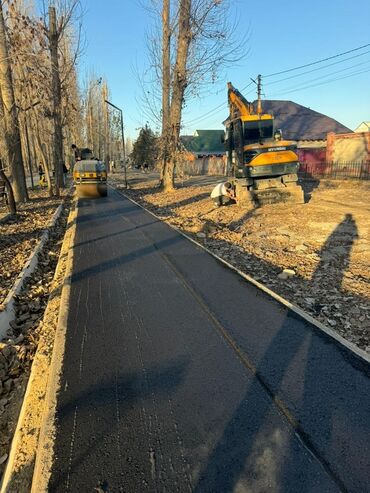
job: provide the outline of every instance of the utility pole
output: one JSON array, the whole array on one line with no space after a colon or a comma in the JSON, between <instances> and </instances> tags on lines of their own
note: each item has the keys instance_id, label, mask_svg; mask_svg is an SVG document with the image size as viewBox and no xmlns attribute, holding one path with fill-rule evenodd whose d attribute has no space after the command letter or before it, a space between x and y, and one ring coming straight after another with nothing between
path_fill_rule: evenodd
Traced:
<instances>
[{"instance_id":1,"label":"utility pole","mask_svg":"<svg viewBox=\"0 0 370 493\"><path fill-rule=\"evenodd\" d=\"M262 82L261 80L262 78L260 74L257 77L257 94L258 98L257 105L257 114L260 115L262 114L262 103L261 99L262 87Z\"/></svg>"},{"instance_id":2,"label":"utility pole","mask_svg":"<svg viewBox=\"0 0 370 493\"><path fill-rule=\"evenodd\" d=\"M126 163L125 146L124 133L123 118L123 114L122 109L118 107L112 103L107 100L104 100L107 104L115 109L120 112L121 133L122 145L122 150L124 169L124 175L125 187L128 188L127 176Z\"/></svg>"},{"instance_id":3,"label":"utility pole","mask_svg":"<svg viewBox=\"0 0 370 493\"><path fill-rule=\"evenodd\" d=\"M103 115L104 137L104 158L107 163L107 164L109 168L110 158L110 141L109 122L109 118L108 109L107 105L104 104L108 97L108 90L106 82L104 82L102 86L103 111Z\"/></svg>"}]
</instances>

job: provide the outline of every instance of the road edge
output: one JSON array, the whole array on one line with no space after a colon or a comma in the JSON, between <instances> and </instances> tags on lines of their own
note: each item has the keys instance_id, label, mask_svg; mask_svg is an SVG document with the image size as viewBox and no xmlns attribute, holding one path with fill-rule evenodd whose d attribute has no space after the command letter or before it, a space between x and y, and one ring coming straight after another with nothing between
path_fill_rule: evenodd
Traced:
<instances>
[{"instance_id":1,"label":"road edge","mask_svg":"<svg viewBox=\"0 0 370 493\"><path fill-rule=\"evenodd\" d=\"M50 371L43 389L39 389L38 382L41 374L45 372L45 363L49 356L45 353L40 340L40 344L35 354L18 418L16 427L11 444L8 461L1 482L1 493L18 492L19 490L15 485L20 479L16 476L21 474L20 469L16 470L16 461L21 453L22 439L29 429L29 420L32 415L31 406L31 396L37 392L41 401L40 412L42 416L44 404L42 397L48 394L48 388L50 382L51 372L51 365L49 366ZM73 240L75 211L72 204L66 227L66 232L64 237L58 262L53 278L56 283L55 290L58 290L58 277L63 274L63 259L67 255L66 271L60 283L63 287L62 296L68 267L68 261L70 250L70 245ZM43 321L48 320L50 305L50 298L44 314ZM23 465L23 468L32 467L32 461ZM41 435L43 420L41 422L39 440ZM60 313L59 309L58 318L58 325L59 323ZM54 346L53 346L51 359L54 353ZM61 303L63 301L61 296Z\"/></svg>"},{"instance_id":2,"label":"road edge","mask_svg":"<svg viewBox=\"0 0 370 493\"><path fill-rule=\"evenodd\" d=\"M68 254L59 309L57 328L55 334L52 357L48 380L48 385L44 403L43 417L41 424L31 488L31 493L39 493L48 491L48 482L51 474L51 470L53 459L53 453L55 418L56 406L65 347L65 337L69 312L71 281L72 277L74 250L74 244L76 229L76 220L78 212L78 199L68 222L70 226L70 234L68 244Z\"/></svg>"},{"instance_id":3,"label":"road edge","mask_svg":"<svg viewBox=\"0 0 370 493\"><path fill-rule=\"evenodd\" d=\"M175 226L165 221L157 215L130 197L121 190L110 184L109 185L110 187L136 205L150 214L158 220L165 223L171 228L200 248L205 251L228 268L235 272L245 280L259 289L299 316L304 320L312 325L320 331L325 333L325 335L330 337L336 343L355 354L358 357L368 363L370 363L370 356L364 351L338 334L332 329L328 327L313 317L297 305L290 302L272 290L249 275L243 272L224 259L220 257L209 249L185 233Z\"/></svg>"}]
</instances>

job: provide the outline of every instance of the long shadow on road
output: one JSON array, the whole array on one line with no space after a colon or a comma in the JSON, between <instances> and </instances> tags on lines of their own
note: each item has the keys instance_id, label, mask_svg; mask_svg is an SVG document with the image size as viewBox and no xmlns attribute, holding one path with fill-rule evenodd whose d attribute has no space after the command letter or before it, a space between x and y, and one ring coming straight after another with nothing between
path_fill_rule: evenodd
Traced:
<instances>
[{"instance_id":1,"label":"long shadow on road","mask_svg":"<svg viewBox=\"0 0 370 493\"><path fill-rule=\"evenodd\" d=\"M134 261L143 256L151 254L157 250L163 249L166 247L181 241L184 239L176 233L172 238L157 242L152 245L133 250L130 254L120 256L112 259L102 261L98 261L96 265L87 268L76 272L72 275L73 282L79 282L105 271L112 270L125 263Z\"/></svg>"},{"instance_id":2,"label":"long shadow on road","mask_svg":"<svg viewBox=\"0 0 370 493\"><path fill-rule=\"evenodd\" d=\"M198 493L226 493L235 491L245 482L245 487L252 487L257 491L281 491L281 485L286 485L285 491L292 491L289 485L301 484L300 493L343 490L356 491L366 491L370 467L369 428L364 407L367 386L362 384L370 378L369 367L347 351L336 346L327 336L308 327L306 333L297 328L297 316L290 313L280 328L265 328L266 347L256 364L249 364L256 376L229 420L199 475L194 490ZM340 290L343 275L348 265L352 246L358 234L356 224L351 216L347 215L328 238L320 253L320 260L311 282L315 283L332 282L324 277L331 269L335 269L335 284L331 288ZM73 281L80 281L90 277L103 270L109 270L140 257L175 244L183 238L175 234L170 238L136 250L129 254L105 261L74 274ZM62 406L62 413L71 414L79 403L90 402L92 406L110 401L113 390L113 383L107 382L89 390L75 401ZM329 486L324 491L318 478L309 471L304 479L297 476L302 468L296 466L300 456L299 441L304 444L320 465ZM244 356L250 353L248 334L235 332L231 326L230 334ZM291 428L291 439L284 443L278 438L284 435L272 416L277 413L285 416L282 427ZM128 376L118 385L129 401L135 398L131 381L137 377ZM90 452L89 447L85 452L81 452L72 467L76 467ZM353 382L348 381L348 363L355 369ZM255 401L263 388L266 397ZM350 239L343 245L343 234ZM348 421L349 416L355 417L353 423ZM273 457L267 460L268 450ZM157 389L161 393L161 383ZM129 208L123 207L126 214Z\"/></svg>"},{"instance_id":3,"label":"long shadow on road","mask_svg":"<svg viewBox=\"0 0 370 493\"><path fill-rule=\"evenodd\" d=\"M366 491L370 461L370 452L365 461L363 455L369 448L369 429L364 408L364 397L361 393L362 378L370 379L370 366L347 351L330 343L329 337L318 331L312 332L312 327L304 334L296 328L296 315L290 314L281 327L270 340L267 348L256 367L249 362L255 375L253 382L231 418L201 473L194 491L198 493L239 491L238 486L252 487L252 491L280 491L280 486L285 485L284 491L293 491L289 485L298 484L296 461L292 458L298 457L295 433L325 470L332 485L331 490ZM341 244L340 259L335 262L335 285L340 288L343 274L348 264L352 245L357 236L357 227L351 215L347 215L328 238L320 253L321 259L313 276L313 282L322 282L323 273L334 267L332 263L334 250ZM294 432L288 443L278 445L273 438L278 431L271 426L271 410L274 406L284 416ZM316 476L301 481L300 493L323 490ZM243 354L249 354L247 335L231 334ZM278 460L272 465L273 459L269 461L270 469L261 461L261 456L275 447ZM355 414L357 418L348 441L347 417ZM346 371L348 361L355 370L355 380L349 383ZM256 404L255 397L261 387L266 391L266 399ZM351 239L343 246L341 242L344 233ZM343 453L343 448L347 448L347 455ZM298 394L294 387L301 389ZM247 432L253 427L253 433Z\"/></svg>"}]
</instances>

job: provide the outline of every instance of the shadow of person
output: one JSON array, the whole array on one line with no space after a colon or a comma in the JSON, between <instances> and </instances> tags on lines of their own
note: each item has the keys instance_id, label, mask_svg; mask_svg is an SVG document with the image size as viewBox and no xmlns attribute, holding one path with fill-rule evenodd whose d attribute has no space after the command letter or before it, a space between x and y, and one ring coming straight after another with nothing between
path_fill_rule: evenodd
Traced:
<instances>
[{"instance_id":1,"label":"shadow of person","mask_svg":"<svg viewBox=\"0 0 370 493\"><path fill-rule=\"evenodd\" d=\"M323 290L329 290L334 293L340 291L344 274L348 267L350 262L350 254L355 240L358 239L358 231L357 226L352 214L346 214L344 220L340 223L337 226L326 240L319 254L320 260L316 268L311 281L315 289L318 293Z\"/></svg>"},{"instance_id":2,"label":"shadow of person","mask_svg":"<svg viewBox=\"0 0 370 493\"><path fill-rule=\"evenodd\" d=\"M304 328L296 315L289 313L281 325L276 327L266 327L266 349L252 373L251 379L242 398L226 423L220 436L198 476L193 493L233 493L241 491L249 491L259 493L267 491L276 492L280 491L289 492L297 491L304 492L324 491L331 492L338 491L335 482L324 470L318 461L307 458L307 448L315 455L299 426L295 426L295 414L285 407L291 396L284 395L284 389L293 385L292 380L304 378L308 361L307 348L309 330L299 330Z\"/></svg>"},{"instance_id":3,"label":"shadow of person","mask_svg":"<svg viewBox=\"0 0 370 493\"><path fill-rule=\"evenodd\" d=\"M312 198L312 196L316 188L318 188L320 184L320 182L319 178L315 177L307 171L302 179L301 177L298 184L303 188L304 194L304 203L309 203Z\"/></svg>"},{"instance_id":4,"label":"shadow of person","mask_svg":"<svg viewBox=\"0 0 370 493\"><path fill-rule=\"evenodd\" d=\"M264 351L256 365L251 362L252 381L228 422L209 456L207 463L200 472L194 493L249 491L297 491L298 486L301 493L316 491L337 491L345 488L343 478L351 485L357 482L362 487L366 478L366 467L360 464L352 478L350 473L354 467L352 457L359 457L359 449L367 450L366 439L361 434L367 436L366 413L361 402L365 397L368 376L366 368L352 356L330 341L328 336L316 330L295 314L290 311L280 325L264 327ZM311 281L322 287L324 281L328 289L340 289L343 275L349 264L352 245L358 236L357 226L351 214L347 215L329 236L320 252L321 259ZM242 352L250 353L248 337L232 334ZM309 450L315 460L307 462L304 450ZM352 450L348 457L342 452L344 446ZM357 420L350 424L347 417L355 415ZM249 326L247 332L254 330Z\"/></svg>"}]
</instances>

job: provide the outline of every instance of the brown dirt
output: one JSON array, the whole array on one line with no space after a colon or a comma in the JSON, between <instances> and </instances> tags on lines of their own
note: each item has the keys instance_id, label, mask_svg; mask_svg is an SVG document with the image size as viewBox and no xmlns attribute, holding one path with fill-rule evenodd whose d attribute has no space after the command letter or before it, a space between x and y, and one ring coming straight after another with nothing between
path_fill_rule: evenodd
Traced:
<instances>
[{"instance_id":1,"label":"brown dirt","mask_svg":"<svg viewBox=\"0 0 370 493\"><path fill-rule=\"evenodd\" d=\"M45 324L44 313L49 301L50 294L55 288L53 281L54 272L58 261L60 250L64 235L69 208L70 201L67 197L61 216L50 233L50 238L43 251L39 256L39 264L34 273L26 280L24 288L16 300L15 308L16 318L11 323L11 328L8 332L7 337L0 345L0 462L0 476L3 472L9 452L11 442L18 419L34 356L41 340L42 344L41 350L45 353L47 348L52 346L53 327L49 324ZM55 210L55 201L51 213ZM46 214L48 219L51 214Z\"/></svg>"},{"instance_id":2,"label":"brown dirt","mask_svg":"<svg viewBox=\"0 0 370 493\"><path fill-rule=\"evenodd\" d=\"M131 187L126 193L168 222L176 226L240 269L290 301L298 305L347 339L370 353L370 182L333 181L304 182L307 203L299 205L284 204L270 205L257 209L248 209L237 206L216 207L208 196L218 178L202 177L190 179L174 192L166 194L160 193L156 187L157 176L133 173L129 176ZM294 270L293 278L283 279L278 277L284 268ZM119 187L123 183L121 175L115 175L114 180Z\"/></svg>"},{"instance_id":3,"label":"brown dirt","mask_svg":"<svg viewBox=\"0 0 370 493\"><path fill-rule=\"evenodd\" d=\"M62 199L63 198L49 198L46 190L38 190L30 191L30 201L24 204L18 206L17 216L10 218L4 222L0 222L0 253L1 257L0 270L0 307L28 258L37 244L44 230ZM4 216L7 212L3 204L0 210L0 216Z\"/></svg>"}]
</instances>

